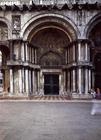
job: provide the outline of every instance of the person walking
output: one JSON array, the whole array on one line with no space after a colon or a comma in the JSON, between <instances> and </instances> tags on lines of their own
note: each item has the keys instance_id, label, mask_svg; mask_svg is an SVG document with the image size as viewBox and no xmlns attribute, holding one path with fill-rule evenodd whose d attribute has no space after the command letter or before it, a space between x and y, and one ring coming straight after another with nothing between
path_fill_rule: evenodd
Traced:
<instances>
[{"instance_id":1,"label":"person walking","mask_svg":"<svg viewBox=\"0 0 101 140\"><path fill-rule=\"evenodd\" d=\"M93 103L91 111L91 115L100 114L101 114L101 100L98 100L98 96L96 92L93 90L91 90L91 94L93 97L92 103L93 101Z\"/></svg>"}]
</instances>

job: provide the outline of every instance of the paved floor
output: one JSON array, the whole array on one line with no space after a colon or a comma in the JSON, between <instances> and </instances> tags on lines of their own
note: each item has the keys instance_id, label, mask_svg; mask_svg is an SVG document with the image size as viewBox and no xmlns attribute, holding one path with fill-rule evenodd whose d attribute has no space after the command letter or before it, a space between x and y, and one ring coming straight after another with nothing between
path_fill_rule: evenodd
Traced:
<instances>
[{"instance_id":1,"label":"paved floor","mask_svg":"<svg viewBox=\"0 0 101 140\"><path fill-rule=\"evenodd\" d=\"M93 115L95 116L90 115L92 104L91 102L67 102L63 103L63 102L59 103L51 102L53 103L45 102L21 102L15 101L17 102L7 101L0 101L0 140L101 140L101 115Z\"/></svg>"}]
</instances>

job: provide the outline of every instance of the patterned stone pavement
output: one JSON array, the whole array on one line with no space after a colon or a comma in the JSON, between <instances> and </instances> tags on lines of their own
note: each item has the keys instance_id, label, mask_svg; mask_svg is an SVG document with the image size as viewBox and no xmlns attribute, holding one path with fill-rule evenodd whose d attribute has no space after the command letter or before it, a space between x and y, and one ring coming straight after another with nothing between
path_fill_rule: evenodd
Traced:
<instances>
[{"instance_id":1,"label":"patterned stone pavement","mask_svg":"<svg viewBox=\"0 0 101 140\"><path fill-rule=\"evenodd\" d=\"M35 100L37 100L41 101L39 100L43 101L45 100L48 101L46 100L51 101L63 101L70 100L70 97L66 96L60 96L56 95L52 96L47 95L45 96L35 96L30 99Z\"/></svg>"},{"instance_id":2,"label":"patterned stone pavement","mask_svg":"<svg viewBox=\"0 0 101 140\"><path fill-rule=\"evenodd\" d=\"M23 99L27 100L25 99L29 100L30 98L30 100L41 101L67 101L72 99L68 96L62 96L56 95L48 96L50 95L46 95L44 96L39 96L25 97L15 97L11 96L11 97L6 96L6 97L1 96L0 99L1 100L11 100L9 99L14 100L25 100Z\"/></svg>"}]
</instances>

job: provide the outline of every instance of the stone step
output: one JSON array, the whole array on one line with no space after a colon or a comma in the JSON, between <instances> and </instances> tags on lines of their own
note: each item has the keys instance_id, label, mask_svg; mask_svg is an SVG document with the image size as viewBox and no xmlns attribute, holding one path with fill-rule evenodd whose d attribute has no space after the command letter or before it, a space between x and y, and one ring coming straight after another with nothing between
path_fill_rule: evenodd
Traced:
<instances>
[{"instance_id":1,"label":"stone step","mask_svg":"<svg viewBox=\"0 0 101 140\"><path fill-rule=\"evenodd\" d=\"M61 101L66 100L70 100L72 99L68 96L62 96L58 95L54 96L56 95L48 96L49 95L43 96L39 96L37 95L35 96L28 97L24 96L26 97L22 96L0 96L0 100L36 100L40 101L43 100L41 101L50 100L48 101L54 100L55 101L56 100Z\"/></svg>"}]
</instances>

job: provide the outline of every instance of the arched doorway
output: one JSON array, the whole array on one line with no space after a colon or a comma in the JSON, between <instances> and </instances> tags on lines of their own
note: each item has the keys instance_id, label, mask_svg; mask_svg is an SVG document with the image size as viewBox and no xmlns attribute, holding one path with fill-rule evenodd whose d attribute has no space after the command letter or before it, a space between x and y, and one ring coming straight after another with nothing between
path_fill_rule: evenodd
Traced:
<instances>
[{"instance_id":1,"label":"arched doorway","mask_svg":"<svg viewBox=\"0 0 101 140\"><path fill-rule=\"evenodd\" d=\"M62 89L63 84L64 86L65 81L62 80L65 79L63 76L64 76L62 72L62 67L65 63L65 52L64 47L68 45L70 41L68 37L62 30L55 28L51 27L47 27L47 28L39 30L31 39L31 44L38 46L37 55L38 53L37 57L38 63L41 67L40 72L42 75L40 75L40 85L42 85L41 91L42 89L45 96L46 95L59 95L60 93L60 89ZM57 70L61 71L57 73ZM61 80L59 80L60 78Z\"/></svg>"},{"instance_id":2,"label":"arched doorway","mask_svg":"<svg viewBox=\"0 0 101 140\"><path fill-rule=\"evenodd\" d=\"M9 89L9 79L10 81L9 76L9 69L7 65L7 61L9 58L9 49L5 46L0 45L0 91L5 94L8 93Z\"/></svg>"},{"instance_id":3,"label":"arched doorway","mask_svg":"<svg viewBox=\"0 0 101 140\"><path fill-rule=\"evenodd\" d=\"M8 39L8 27L6 23L2 21L0 21L0 90L1 94L7 94L9 90L9 86L10 88L9 84L10 80L9 75L9 69L7 65L7 60L9 59L10 53Z\"/></svg>"},{"instance_id":4,"label":"arched doorway","mask_svg":"<svg viewBox=\"0 0 101 140\"><path fill-rule=\"evenodd\" d=\"M66 54L65 47L67 47L69 43L76 39L77 37L75 27L76 29L75 25L73 26L72 27L73 23L69 22L71 21L65 17L62 16L57 14L42 14L44 15L39 15L29 21L29 26L26 22L25 27L28 25L28 27L22 30L22 32L25 40L26 38L32 46L36 46L37 50L36 50L35 54L37 61L37 63L35 64L39 65L40 68L35 70L35 83L37 88L37 92L40 94L41 93L46 95L47 94L63 94L66 89L67 84L66 80L66 74L67 70L65 68L64 70L64 65L66 65L67 58ZM54 90L57 89L56 91Z\"/></svg>"},{"instance_id":5,"label":"arched doorway","mask_svg":"<svg viewBox=\"0 0 101 140\"><path fill-rule=\"evenodd\" d=\"M44 73L44 94L47 95L59 95L59 74L52 72L51 73L47 72L48 73ZM50 69L53 68L57 68L62 65L62 63L61 56L55 52L50 51L46 53L40 58L40 62L39 62L41 66L45 69L46 68Z\"/></svg>"},{"instance_id":6,"label":"arched doorway","mask_svg":"<svg viewBox=\"0 0 101 140\"><path fill-rule=\"evenodd\" d=\"M93 73L94 71L94 74L92 78L93 79L94 77L94 82L92 79L93 85L93 86L98 93L100 89L101 92L101 20L99 18L93 23L95 23L91 30L89 34L89 39L90 39L92 43L91 48L91 60L93 64L94 68Z\"/></svg>"}]
</instances>

